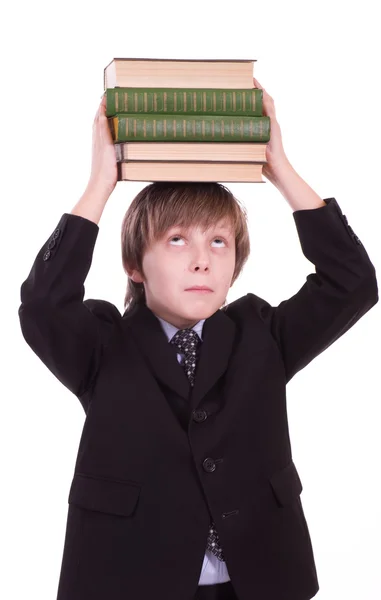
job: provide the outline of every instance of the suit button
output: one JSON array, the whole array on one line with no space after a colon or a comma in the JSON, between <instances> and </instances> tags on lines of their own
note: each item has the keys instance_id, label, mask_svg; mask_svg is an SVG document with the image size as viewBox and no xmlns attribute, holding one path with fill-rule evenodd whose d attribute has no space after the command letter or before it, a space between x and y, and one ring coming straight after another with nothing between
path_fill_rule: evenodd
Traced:
<instances>
[{"instance_id":1,"label":"suit button","mask_svg":"<svg viewBox=\"0 0 381 600\"><path fill-rule=\"evenodd\" d=\"M53 239L55 238L51 239L48 245L48 249L50 249L54 247L56 243L55 239Z\"/></svg>"},{"instance_id":2,"label":"suit button","mask_svg":"<svg viewBox=\"0 0 381 600\"><path fill-rule=\"evenodd\" d=\"M50 250L48 250L44 253L43 258L43 260L46 261L48 260L51 254Z\"/></svg>"},{"instance_id":3,"label":"suit button","mask_svg":"<svg viewBox=\"0 0 381 600\"><path fill-rule=\"evenodd\" d=\"M216 465L215 461L211 458L206 458L203 462L203 466L204 470L208 472L212 472L215 471L216 467Z\"/></svg>"},{"instance_id":4,"label":"suit button","mask_svg":"<svg viewBox=\"0 0 381 600\"><path fill-rule=\"evenodd\" d=\"M54 232L52 236L52 239L57 239L59 235L61 230L58 227Z\"/></svg>"},{"instance_id":5,"label":"suit button","mask_svg":"<svg viewBox=\"0 0 381 600\"><path fill-rule=\"evenodd\" d=\"M193 411L193 420L196 422L201 422L207 419L207 412L204 410L197 410Z\"/></svg>"}]
</instances>

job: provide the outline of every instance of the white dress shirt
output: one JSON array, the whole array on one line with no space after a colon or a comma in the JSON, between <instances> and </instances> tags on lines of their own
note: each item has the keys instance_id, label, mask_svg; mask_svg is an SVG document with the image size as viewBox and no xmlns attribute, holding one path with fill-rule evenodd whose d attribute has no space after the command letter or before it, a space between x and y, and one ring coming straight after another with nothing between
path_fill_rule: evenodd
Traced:
<instances>
[{"instance_id":1,"label":"white dress shirt","mask_svg":"<svg viewBox=\"0 0 381 600\"><path fill-rule=\"evenodd\" d=\"M199 585L208 585L230 581L230 579L225 561L220 561L213 553L206 549L199 581ZM161 324L163 329L167 336L169 342L179 329L172 324L155 315ZM197 323L192 328L202 340L202 331L205 320L204 318ZM182 364L185 359L185 355L179 352L177 356L179 363Z\"/></svg>"}]
</instances>

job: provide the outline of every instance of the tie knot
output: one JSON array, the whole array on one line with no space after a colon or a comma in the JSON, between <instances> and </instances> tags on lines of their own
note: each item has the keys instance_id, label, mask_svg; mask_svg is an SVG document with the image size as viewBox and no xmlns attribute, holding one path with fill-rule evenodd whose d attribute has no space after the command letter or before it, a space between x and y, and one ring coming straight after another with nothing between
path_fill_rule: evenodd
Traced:
<instances>
[{"instance_id":1,"label":"tie knot","mask_svg":"<svg viewBox=\"0 0 381 600\"><path fill-rule=\"evenodd\" d=\"M191 354L195 355L198 347L201 341L197 333L192 329L179 329L176 333L171 340L171 344L175 345L179 350L187 356Z\"/></svg>"}]
</instances>

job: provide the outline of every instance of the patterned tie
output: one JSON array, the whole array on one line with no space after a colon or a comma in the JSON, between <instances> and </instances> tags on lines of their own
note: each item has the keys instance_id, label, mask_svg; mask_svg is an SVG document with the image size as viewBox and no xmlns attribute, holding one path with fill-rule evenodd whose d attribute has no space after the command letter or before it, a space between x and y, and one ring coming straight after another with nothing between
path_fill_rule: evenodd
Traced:
<instances>
[{"instance_id":1,"label":"patterned tie","mask_svg":"<svg viewBox=\"0 0 381 600\"><path fill-rule=\"evenodd\" d=\"M201 341L197 333L192 329L179 329L169 342L178 348L180 353L185 354L185 359L182 365L189 379L191 387L194 385L196 367L198 356L198 351ZM221 561L225 560L222 549L220 545L218 535L213 520L210 525L207 541L207 549L210 551Z\"/></svg>"}]
</instances>

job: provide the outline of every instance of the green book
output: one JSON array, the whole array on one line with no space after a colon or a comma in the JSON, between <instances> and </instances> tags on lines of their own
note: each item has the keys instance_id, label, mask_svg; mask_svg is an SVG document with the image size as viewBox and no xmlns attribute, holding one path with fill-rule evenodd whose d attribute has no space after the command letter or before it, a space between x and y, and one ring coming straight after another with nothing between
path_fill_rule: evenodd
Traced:
<instances>
[{"instance_id":1,"label":"green book","mask_svg":"<svg viewBox=\"0 0 381 600\"><path fill-rule=\"evenodd\" d=\"M114 142L138 141L205 142L258 142L265 143L270 140L270 117L266 116L248 117L210 115L206 116L199 115L195 117L188 115L181 116L177 115L143 115L120 113L112 117L108 117L109 126Z\"/></svg>"},{"instance_id":2,"label":"green book","mask_svg":"<svg viewBox=\"0 0 381 600\"><path fill-rule=\"evenodd\" d=\"M252 116L262 116L263 90L259 88L245 89L178 88L144 88L134 87L128 88L120 87L106 89L106 116L113 116L118 113L171 114L178 114L183 115L190 114Z\"/></svg>"}]
</instances>

